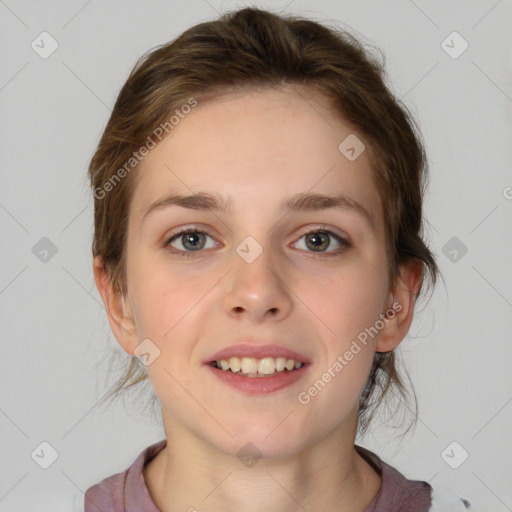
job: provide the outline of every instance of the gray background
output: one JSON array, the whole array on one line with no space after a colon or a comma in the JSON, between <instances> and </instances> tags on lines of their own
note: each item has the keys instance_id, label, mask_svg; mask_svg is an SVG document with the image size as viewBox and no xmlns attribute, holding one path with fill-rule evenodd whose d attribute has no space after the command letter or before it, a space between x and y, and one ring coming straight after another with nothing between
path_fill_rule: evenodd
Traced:
<instances>
[{"instance_id":1,"label":"gray background","mask_svg":"<svg viewBox=\"0 0 512 512\"><path fill-rule=\"evenodd\" d=\"M107 355L118 345L110 332L101 300L94 284L90 248L92 233L92 198L86 182L86 168L120 89L137 58L154 46L170 40L193 24L212 19L242 3L195 0L188 3L163 1L0 1L1 66L0 73L0 132L1 150L0 225L2 237L0 276L0 311L2 348L0 410L0 511L82 510L83 492L101 479L126 469L146 446L164 438L163 429L144 416L118 406L99 411L95 406L106 390ZM444 276L430 302L416 314L411 330L400 349L419 401L419 420L416 430L400 441L391 429L378 426L361 443L411 478L426 480L446 496L456 496L446 510L462 510L460 496L472 503L469 510L512 511L512 445L509 434L512 421L512 285L511 61L511 0L453 1L298 1L289 2L255 2L251 4L347 25L383 50L392 87L416 116L425 138L431 171L430 189L426 200L427 238ZM54 53L44 60L31 46L45 30L59 43ZM441 44L455 30L470 44L466 51L454 59ZM30 455L35 451L48 461L52 450L41 442L47 441L59 457L45 470ZM456 469L449 467L462 459L464 449L470 456ZM41 253L48 245L47 236L58 252ZM460 41L455 40L453 51L461 50Z\"/></svg>"}]
</instances>

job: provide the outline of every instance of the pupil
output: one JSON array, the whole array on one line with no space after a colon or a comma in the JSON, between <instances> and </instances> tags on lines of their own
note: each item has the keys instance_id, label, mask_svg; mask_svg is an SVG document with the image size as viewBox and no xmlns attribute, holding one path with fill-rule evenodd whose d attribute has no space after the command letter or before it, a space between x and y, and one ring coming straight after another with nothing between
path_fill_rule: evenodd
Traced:
<instances>
[{"instance_id":1,"label":"pupil","mask_svg":"<svg viewBox=\"0 0 512 512\"><path fill-rule=\"evenodd\" d=\"M329 241L324 233L316 233L314 234L308 235L308 241L313 241L313 247L317 248L321 246L322 244L326 247L322 247L325 248L329 245ZM325 237L323 241L321 239L321 237ZM327 244L326 244L322 242L328 241L327 242Z\"/></svg>"},{"instance_id":2,"label":"pupil","mask_svg":"<svg viewBox=\"0 0 512 512\"><path fill-rule=\"evenodd\" d=\"M199 238L203 235L201 234L196 232L194 233L189 233L185 234L185 241L184 246L187 247L187 244L191 242L192 246L188 248L197 249L197 246L200 242L201 241L196 239Z\"/></svg>"}]
</instances>

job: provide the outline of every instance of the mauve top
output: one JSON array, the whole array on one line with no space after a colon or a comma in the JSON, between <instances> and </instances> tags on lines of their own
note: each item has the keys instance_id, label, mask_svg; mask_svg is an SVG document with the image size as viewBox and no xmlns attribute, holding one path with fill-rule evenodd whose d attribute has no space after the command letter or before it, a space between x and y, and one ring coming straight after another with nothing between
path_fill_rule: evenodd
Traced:
<instances>
[{"instance_id":1,"label":"mauve top","mask_svg":"<svg viewBox=\"0 0 512 512\"><path fill-rule=\"evenodd\" d=\"M85 494L84 503L84 512L161 512L154 503L150 495L144 479L143 470L144 466L160 452L168 444L165 438L142 451L131 466L125 471L106 478L88 489ZM432 487L425 481L408 480L399 472L391 466L382 461L376 454L355 444L355 449L368 463L378 471L382 478L382 484L376 496L363 512L424 512L430 510Z\"/></svg>"}]
</instances>

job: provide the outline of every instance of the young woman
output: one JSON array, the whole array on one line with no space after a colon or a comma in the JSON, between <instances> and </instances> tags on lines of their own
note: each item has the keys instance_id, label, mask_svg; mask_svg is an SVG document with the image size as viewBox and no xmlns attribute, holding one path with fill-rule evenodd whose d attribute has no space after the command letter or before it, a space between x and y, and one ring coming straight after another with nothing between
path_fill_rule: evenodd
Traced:
<instances>
[{"instance_id":1,"label":"young woman","mask_svg":"<svg viewBox=\"0 0 512 512\"><path fill-rule=\"evenodd\" d=\"M384 84L384 71L352 35L308 20L283 16L247 7L194 27L140 59L120 93L89 169L95 201L94 272L113 333L130 358L128 369L116 393L148 377L160 403L166 438L142 451L131 467L92 486L85 495L85 511L298 511L424 512L430 508L432 487L426 482L410 480L370 451L355 444L356 433L365 432L377 407L394 386L403 393L393 352L407 334L426 277L434 285L439 268L422 238L422 204L426 166L423 146L411 116Z\"/></svg>"}]
</instances>

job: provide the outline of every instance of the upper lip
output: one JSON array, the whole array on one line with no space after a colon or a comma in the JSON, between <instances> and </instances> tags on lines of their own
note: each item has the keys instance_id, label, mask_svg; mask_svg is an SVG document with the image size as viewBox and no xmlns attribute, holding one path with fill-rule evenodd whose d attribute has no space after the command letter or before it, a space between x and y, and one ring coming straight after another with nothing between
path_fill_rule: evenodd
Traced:
<instances>
[{"instance_id":1,"label":"upper lip","mask_svg":"<svg viewBox=\"0 0 512 512\"><path fill-rule=\"evenodd\" d=\"M239 343L227 347L217 352L204 361L205 364L223 359L228 359L232 357L249 357L259 359L266 357L274 357L272 358L282 357L295 360L297 362L310 363L310 359L306 356L283 346L271 343L263 344Z\"/></svg>"}]
</instances>

